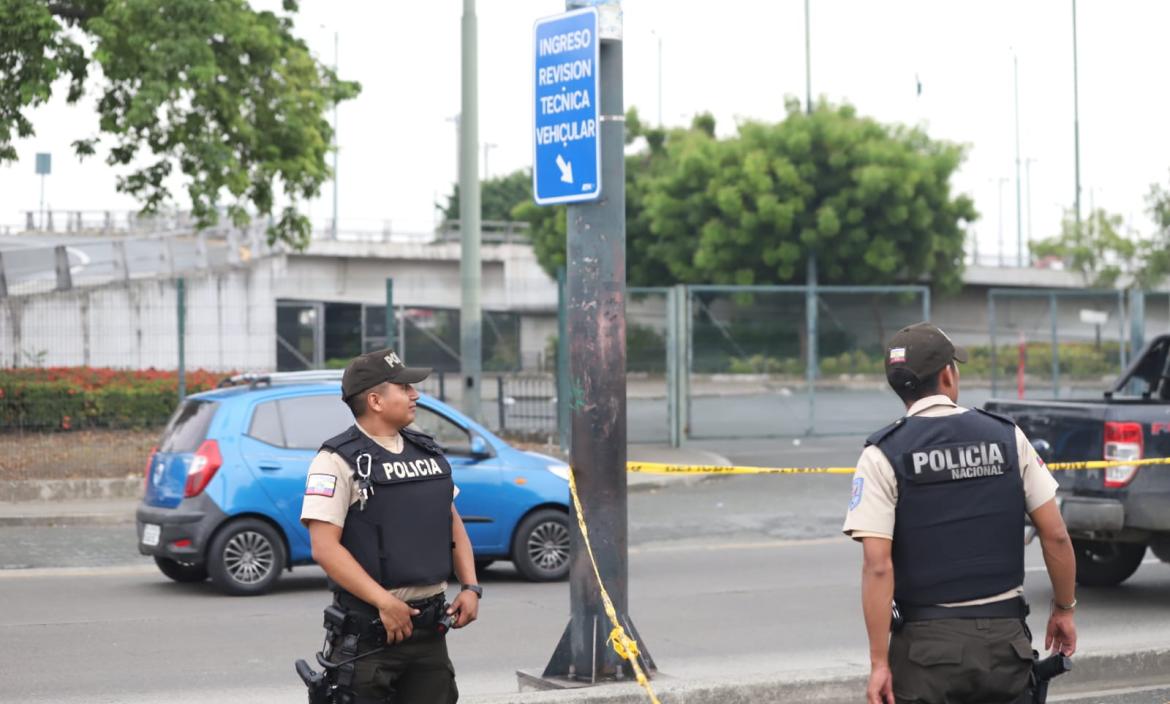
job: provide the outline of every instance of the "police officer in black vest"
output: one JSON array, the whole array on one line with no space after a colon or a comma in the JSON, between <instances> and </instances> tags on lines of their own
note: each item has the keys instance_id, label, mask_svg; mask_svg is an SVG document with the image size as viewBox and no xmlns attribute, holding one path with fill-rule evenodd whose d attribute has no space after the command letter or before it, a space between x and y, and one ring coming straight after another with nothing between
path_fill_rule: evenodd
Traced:
<instances>
[{"instance_id":1,"label":"police officer in black vest","mask_svg":"<svg viewBox=\"0 0 1170 704\"><path fill-rule=\"evenodd\" d=\"M459 697L444 637L446 627L460 628L476 620L482 591L477 582L471 545L453 501L459 490L453 485L451 467L433 438L409 427L414 420L418 392L411 386L427 377L431 369L406 367L394 351L387 349L355 357L343 373L342 394L357 420L348 430L326 441L309 469L301 519L309 528L314 559L325 570L334 593L333 605L326 609L327 646L323 656L332 666L333 700L339 704L376 704L455 703ZM452 604L445 604L446 580L453 570L462 587Z\"/></svg>"},{"instance_id":2,"label":"police officer in black vest","mask_svg":"<svg viewBox=\"0 0 1170 704\"><path fill-rule=\"evenodd\" d=\"M1076 648L1074 576L1076 559L1055 498L1057 484L1022 432L1009 419L980 410L971 411L958 406L959 366L968 357L942 331L927 322L900 329L886 349L886 378L907 408L906 415L868 438L857 467L844 532L863 544L863 608L870 646L871 673L867 694L869 704L922 703L1024 704L1031 701L1033 650L1025 618L1029 609L1023 597L1025 513L1035 523L1054 593L1045 636L1045 648L1071 655ZM891 602L895 602L900 618L892 617Z\"/></svg>"}]
</instances>

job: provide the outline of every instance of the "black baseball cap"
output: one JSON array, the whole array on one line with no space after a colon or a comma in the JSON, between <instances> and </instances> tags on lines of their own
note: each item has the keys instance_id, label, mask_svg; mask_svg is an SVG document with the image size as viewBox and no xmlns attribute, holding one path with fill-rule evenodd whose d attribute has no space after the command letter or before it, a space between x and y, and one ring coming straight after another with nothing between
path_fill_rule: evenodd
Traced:
<instances>
[{"instance_id":1,"label":"black baseball cap","mask_svg":"<svg viewBox=\"0 0 1170 704\"><path fill-rule=\"evenodd\" d=\"M379 384L386 382L401 384L412 384L420 382L430 375L432 368L407 367L392 348L387 348L357 356L347 365L342 378L342 399L348 399Z\"/></svg>"},{"instance_id":2,"label":"black baseball cap","mask_svg":"<svg viewBox=\"0 0 1170 704\"><path fill-rule=\"evenodd\" d=\"M942 330L928 322L919 322L901 329L895 334L886 348L885 365L888 382L895 387L914 388L922 380L936 373L953 361L967 363L968 355L964 348L956 346Z\"/></svg>"}]
</instances>

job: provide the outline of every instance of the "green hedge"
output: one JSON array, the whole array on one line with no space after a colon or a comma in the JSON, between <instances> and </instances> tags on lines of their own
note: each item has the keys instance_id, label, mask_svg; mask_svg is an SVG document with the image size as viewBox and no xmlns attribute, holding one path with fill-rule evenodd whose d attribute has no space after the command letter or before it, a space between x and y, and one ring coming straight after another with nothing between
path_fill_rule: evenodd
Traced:
<instances>
[{"instance_id":1,"label":"green hedge","mask_svg":"<svg viewBox=\"0 0 1170 704\"><path fill-rule=\"evenodd\" d=\"M1073 379L1097 379L1114 376L1120 372L1119 342L1103 342L1099 348L1093 343L1058 343L1060 375ZM884 364L880 351L853 350L836 355L822 357L820 361L821 376L832 377L847 374L884 375ZM779 358L755 355L748 357L730 357L726 370L732 373L761 373L798 376L805 374L804 363L799 357ZM1052 370L1051 344L1047 343L1028 343L1025 347L1026 353L1025 374L1038 377L1050 377ZM961 373L970 377L987 378L991 377L991 346L967 347L970 356L967 364L961 365ZM1000 378L1015 376L1019 361L1019 349L1017 345L998 345L997 367Z\"/></svg>"},{"instance_id":2,"label":"green hedge","mask_svg":"<svg viewBox=\"0 0 1170 704\"><path fill-rule=\"evenodd\" d=\"M0 370L0 428L7 430L50 430L63 431L99 428L151 428L164 425L178 404L178 382L176 372L123 372L85 368L57 368L52 370L36 369L20 369ZM214 387L223 375L197 371L188 373L187 393L194 393Z\"/></svg>"}]
</instances>

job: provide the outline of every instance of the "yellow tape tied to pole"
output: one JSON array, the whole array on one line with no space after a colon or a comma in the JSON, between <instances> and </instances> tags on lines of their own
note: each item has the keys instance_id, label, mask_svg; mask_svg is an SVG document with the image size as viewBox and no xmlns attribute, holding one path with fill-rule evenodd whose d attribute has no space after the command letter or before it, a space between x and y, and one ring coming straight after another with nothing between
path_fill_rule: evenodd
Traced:
<instances>
[{"instance_id":1,"label":"yellow tape tied to pole","mask_svg":"<svg viewBox=\"0 0 1170 704\"><path fill-rule=\"evenodd\" d=\"M582 507L578 495L575 480L575 473L570 467L569 484L572 499L576 512L578 525L598 584L605 611L613 626L608 642L619 656L630 663L638 683L646 692L653 704L661 704L638 661L639 651L637 642L626 634L625 630L618 620L616 610L603 582L592 550Z\"/></svg>"},{"instance_id":2,"label":"yellow tape tied to pole","mask_svg":"<svg viewBox=\"0 0 1170 704\"><path fill-rule=\"evenodd\" d=\"M774 468L747 466L687 465L648 462L627 462L627 472L664 475L678 474L747 475L790 474L852 474L856 471L854 467L788 467ZM1046 466L1052 471L1071 471L1155 465L1170 465L1170 458L1148 458L1129 460L1102 460L1052 463Z\"/></svg>"}]
</instances>

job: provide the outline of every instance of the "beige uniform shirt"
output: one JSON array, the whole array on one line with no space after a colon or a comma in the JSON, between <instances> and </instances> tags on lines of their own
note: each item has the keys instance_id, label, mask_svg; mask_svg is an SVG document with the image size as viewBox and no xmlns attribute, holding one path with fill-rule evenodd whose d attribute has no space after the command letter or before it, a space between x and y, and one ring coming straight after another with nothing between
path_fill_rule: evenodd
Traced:
<instances>
[{"instance_id":1,"label":"beige uniform shirt","mask_svg":"<svg viewBox=\"0 0 1170 704\"><path fill-rule=\"evenodd\" d=\"M354 487L353 470L345 459L333 452L321 451L313 460L309 468L300 521L307 526L310 520L320 520L342 527L351 505L358 501L358 494ZM446 581L436 584L400 587L389 591L404 602L422 599L444 592L447 587ZM372 436L359 423L355 426L391 454L402 454L404 441L401 435L385 436ZM455 486L454 495L458 495L459 489Z\"/></svg>"},{"instance_id":2,"label":"beige uniform shirt","mask_svg":"<svg viewBox=\"0 0 1170 704\"><path fill-rule=\"evenodd\" d=\"M878 447L872 445L865 448L857 463L853 492L843 529L844 533L855 539L871 537L893 540L898 489L894 469L885 455ZM1055 497L1058 484L1021 430L1017 427L1015 431L1020 472L1022 476L1026 502L1026 511L1030 513ZM934 395L919 400L910 407L906 416L938 417L968 412L968 409L958 406L944 395ZM949 606L972 605L995 602L1023 595L1022 585L1005 593L971 601L944 605Z\"/></svg>"}]
</instances>

